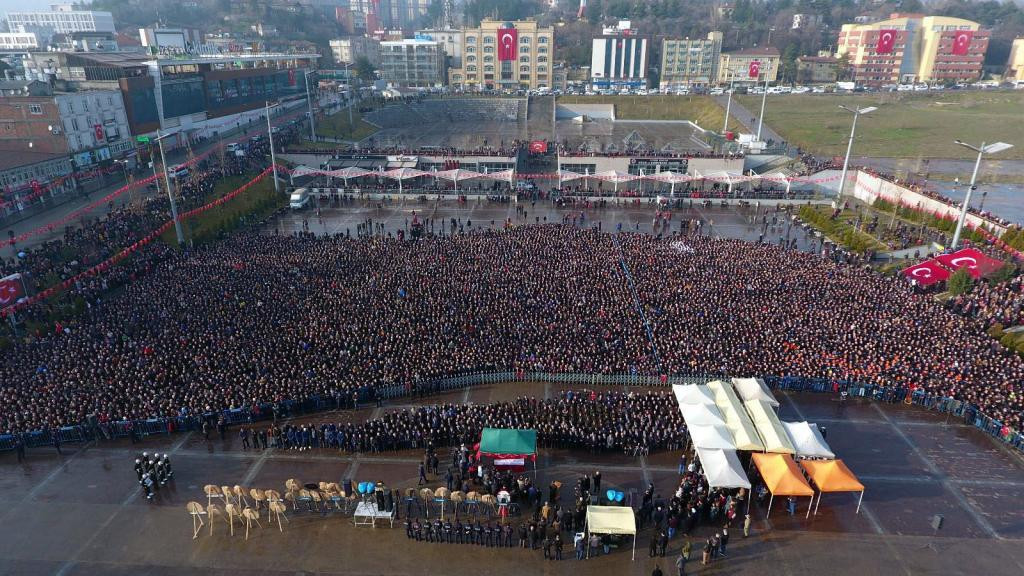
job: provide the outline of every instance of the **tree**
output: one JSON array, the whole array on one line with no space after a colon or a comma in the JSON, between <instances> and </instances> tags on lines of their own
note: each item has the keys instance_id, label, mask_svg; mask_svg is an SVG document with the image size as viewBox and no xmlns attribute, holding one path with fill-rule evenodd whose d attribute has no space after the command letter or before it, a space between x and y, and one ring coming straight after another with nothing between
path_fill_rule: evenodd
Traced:
<instances>
[{"instance_id":1,"label":"tree","mask_svg":"<svg viewBox=\"0 0 1024 576\"><path fill-rule=\"evenodd\" d=\"M973 279L966 268L960 268L951 275L947 281L947 288L950 294L955 297L970 291L973 287Z\"/></svg>"},{"instance_id":2,"label":"tree","mask_svg":"<svg viewBox=\"0 0 1024 576\"><path fill-rule=\"evenodd\" d=\"M376 67L364 54L357 57L352 65L352 68L357 78L366 81L372 81L376 79Z\"/></svg>"}]
</instances>

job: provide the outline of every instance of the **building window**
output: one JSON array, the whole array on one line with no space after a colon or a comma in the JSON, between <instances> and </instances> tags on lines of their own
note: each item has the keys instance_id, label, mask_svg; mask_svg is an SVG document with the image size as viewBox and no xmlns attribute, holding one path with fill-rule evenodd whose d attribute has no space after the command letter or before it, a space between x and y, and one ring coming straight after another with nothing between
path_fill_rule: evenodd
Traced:
<instances>
[{"instance_id":1,"label":"building window","mask_svg":"<svg viewBox=\"0 0 1024 576\"><path fill-rule=\"evenodd\" d=\"M468 65L466 68L467 72L476 72L477 70L477 66L473 65Z\"/></svg>"},{"instance_id":2,"label":"building window","mask_svg":"<svg viewBox=\"0 0 1024 576\"><path fill-rule=\"evenodd\" d=\"M477 38L474 36L467 36L465 41L469 44L474 44L477 42Z\"/></svg>"},{"instance_id":3,"label":"building window","mask_svg":"<svg viewBox=\"0 0 1024 576\"><path fill-rule=\"evenodd\" d=\"M524 56L520 57L520 62L523 63L528 63L530 62L530 58L527 56Z\"/></svg>"},{"instance_id":4,"label":"building window","mask_svg":"<svg viewBox=\"0 0 1024 576\"><path fill-rule=\"evenodd\" d=\"M537 61L540 62L547 62L547 56L538 56Z\"/></svg>"},{"instance_id":5,"label":"building window","mask_svg":"<svg viewBox=\"0 0 1024 576\"><path fill-rule=\"evenodd\" d=\"M484 52L487 53L493 53L494 51L494 47L492 46L485 46L484 48Z\"/></svg>"},{"instance_id":6,"label":"building window","mask_svg":"<svg viewBox=\"0 0 1024 576\"><path fill-rule=\"evenodd\" d=\"M530 47L528 46L521 46L519 51L521 52L519 53L528 54L530 51Z\"/></svg>"},{"instance_id":7,"label":"building window","mask_svg":"<svg viewBox=\"0 0 1024 576\"><path fill-rule=\"evenodd\" d=\"M492 72L495 70L494 69L493 65L485 65L484 67L484 71L487 72Z\"/></svg>"},{"instance_id":8,"label":"building window","mask_svg":"<svg viewBox=\"0 0 1024 576\"><path fill-rule=\"evenodd\" d=\"M468 53L474 53L477 51L476 50L475 46L467 46L465 50L467 54Z\"/></svg>"},{"instance_id":9,"label":"building window","mask_svg":"<svg viewBox=\"0 0 1024 576\"><path fill-rule=\"evenodd\" d=\"M549 41L548 37L544 36L540 36L539 38L538 36L538 43L541 44L547 44Z\"/></svg>"},{"instance_id":10,"label":"building window","mask_svg":"<svg viewBox=\"0 0 1024 576\"><path fill-rule=\"evenodd\" d=\"M529 73L530 69L531 68L527 65L524 65L520 66L520 72L523 73Z\"/></svg>"},{"instance_id":11,"label":"building window","mask_svg":"<svg viewBox=\"0 0 1024 576\"><path fill-rule=\"evenodd\" d=\"M484 62L493 62L493 56L485 56L484 58Z\"/></svg>"},{"instance_id":12,"label":"building window","mask_svg":"<svg viewBox=\"0 0 1024 576\"><path fill-rule=\"evenodd\" d=\"M37 115L41 115L43 114L42 107L41 105L35 104L30 104L29 107L29 112L32 114Z\"/></svg>"},{"instance_id":13,"label":"building window","mask_svg":"<svg viewBox=\"0 0 1024 576\"><path fill-rule=\"evenodd\" d=\"M541 46L537 48L538 53L547 53L548 49L544 46Z\"/></svg>"},{"instance_id":14,"label":"building window","mask_svg":"<svg viewBox=\"0 0 1024 576\"><path fill-rule=\"evenodd\" d=\"M483 40L485 44L493 44L496 42L495 41L494 37L489 36L485 36Z\"/></svg>"},{"instance_id":15,"label":"building window","mask_svg":"<svg viewBox=\"0 0 1024 576\"><path fill-rule=\"evenodd\" d=\"M524 37L520 37L520 43L523 44L530 44L530 38L527 36L522 36Z\"/></svg>"}]
</instances>

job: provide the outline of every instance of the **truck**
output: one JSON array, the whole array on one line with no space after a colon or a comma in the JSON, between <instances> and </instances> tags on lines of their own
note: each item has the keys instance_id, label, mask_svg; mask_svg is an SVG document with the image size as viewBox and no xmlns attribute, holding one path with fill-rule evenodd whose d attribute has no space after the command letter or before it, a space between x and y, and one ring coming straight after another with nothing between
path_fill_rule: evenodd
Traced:
<instances>
[{"instance_id":1,"label":"truck","mask_svg":"<svg viewBox=\"0 0 1024 576\"><path fill-rule=\"evenodd\" d=\"M856 88L855 82L849 81L841 81L836 83L836 90L854 91Z\"/></svg>"},{"instance_id":2,"label":"truck","mask_svg":"<svg viewBox=\"0 0 1024 576\"><path fill-rule=\"evenodd\" d=\"M307 206L310 200L309 188L296 188L290 195L289 204L290 209L297 210L301 209Z\"/></svg>"}]
</instances>

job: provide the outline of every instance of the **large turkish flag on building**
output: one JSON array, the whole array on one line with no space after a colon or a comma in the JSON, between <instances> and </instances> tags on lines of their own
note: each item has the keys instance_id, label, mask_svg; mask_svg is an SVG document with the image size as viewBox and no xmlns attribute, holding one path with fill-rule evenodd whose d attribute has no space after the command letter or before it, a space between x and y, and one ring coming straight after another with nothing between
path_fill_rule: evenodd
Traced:
<instances>
[{"instance_id":1,"label":"large turkish flag on building","mask_svg":"<svg viewBox=\"0 0 1024 576\"><path fill-rule=\"evenodd\" d=\"M20 274L13 274L0 279L0 308L5 308L15 303L21 298L25 296L22 282Z\"/></svg>"},{"instance_id":2,"label":"large turkish flag on building","mask_svg":"<svg viewBox=\"0 0 1024 576\"><path fill-rule=\"evenodd\" d=\"M514 28L503 28L498 30L498 61L515 61L517 58L517 49L518 41L517 30Z\"/></svg>"},{"instance_id":3,"label":"large turkish flag on building","mask_svg":"<svg viewBox=\"0 0 1024 576\"><path fill-rule=\"evenodd\" d=\"M952 48L952 54L963 56L968 54L973 37L973 31L967 30L955 32L953 45Z\"/></svg>"},{"instance_id":4,"label":"large turkish flag on building","mask_svg":"<svg viewBox=\"0 0 1024 576\"><path fill-rule=\"evenodd\" d=\"M749 63L748 72L748 77L753 78L758 78L759 76L761 64L759 61L753 61Z\"/></svg>"},{"instance_id":5,"label":"large turkish flag on building","mask_svg":"<svg viewBox=\"0 0 1024 576\"><path fill-rule=\"evenodd\" d=\"M971 248L966 248L951 254L943 254L936 257L942 264L954 270L962 268L967 268L969 274L976 279L994 271L1003 265L1002 261L987 256L978 250Z\"/></svg>"},{"instance_id":6,"label":"large turkish flag on building","mask_svg":"<svg viewBox=\"0 0 1024 576\"><path fill-rule=\"evenodd\" d=\"M928 286L935 283L945 281L950 276L950 272L941 266L937 260L932 259L910 267L903 269L902 273L909 279L915 280L919 284L923 286Z\"/></svg>"},{"instance_id":7,"label":"large turkish flag on building","mask_svg":"<svg viewBox=\"0 0 1024 576\"><path fill-rule=\"evenodd\" d=\"M893 52L897 34L897 30L893 29L885 29L879 30L878 43L877 41L875 52L878 54L889 54Z\"/></svg>"}]
</instances>

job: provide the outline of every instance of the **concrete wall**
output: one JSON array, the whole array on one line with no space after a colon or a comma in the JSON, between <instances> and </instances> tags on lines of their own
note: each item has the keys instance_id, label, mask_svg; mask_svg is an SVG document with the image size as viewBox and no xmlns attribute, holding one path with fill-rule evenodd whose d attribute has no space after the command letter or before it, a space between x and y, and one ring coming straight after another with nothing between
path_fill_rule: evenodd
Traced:
<instances>
[{"instance_id":1,"label":"concrete wall","mask_svg":"<svg viewBox=\"0 0 1024 576\"><path fill-rule=\"evenodd\" d=\"M556 119L570 119L582 115L596 119L606 119L615 120L615 112L613 104L581 104L559 103L556 108Z\"/></svg>"}]
</instances>

